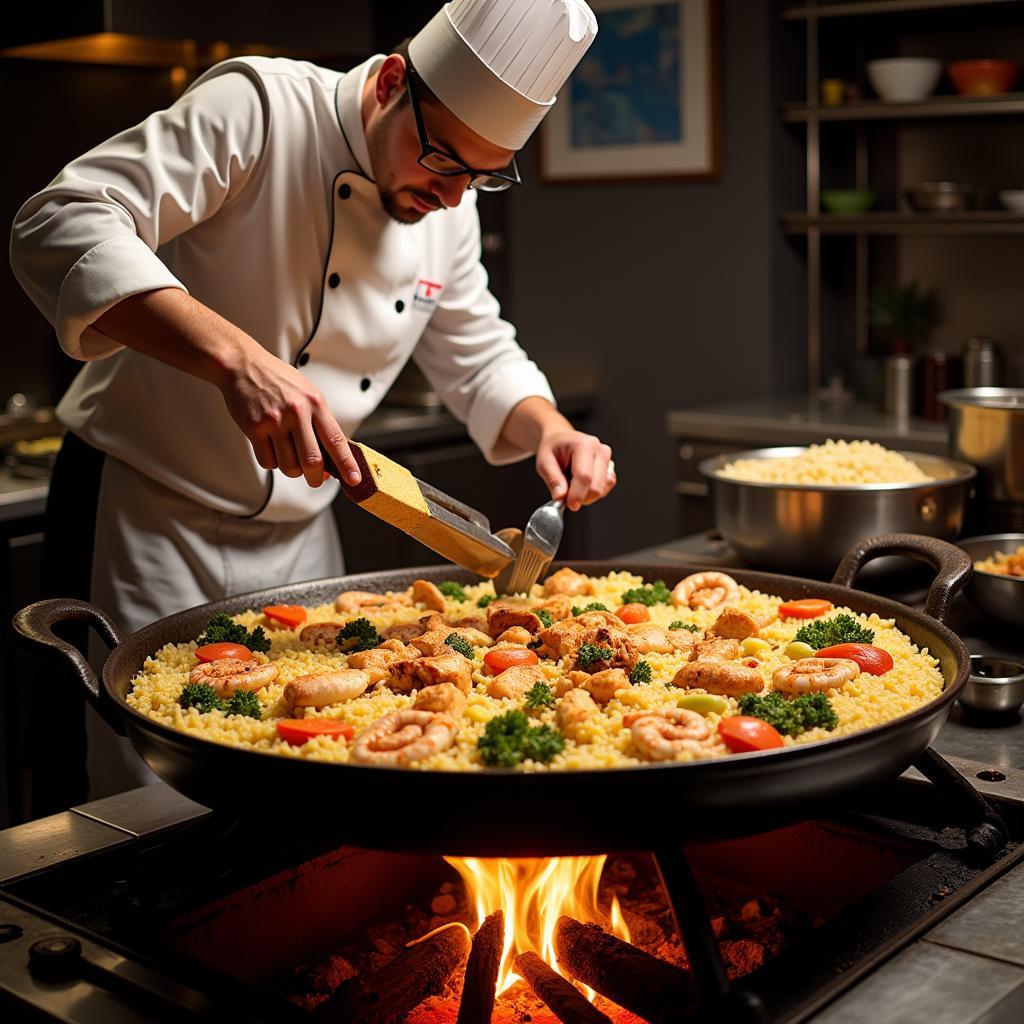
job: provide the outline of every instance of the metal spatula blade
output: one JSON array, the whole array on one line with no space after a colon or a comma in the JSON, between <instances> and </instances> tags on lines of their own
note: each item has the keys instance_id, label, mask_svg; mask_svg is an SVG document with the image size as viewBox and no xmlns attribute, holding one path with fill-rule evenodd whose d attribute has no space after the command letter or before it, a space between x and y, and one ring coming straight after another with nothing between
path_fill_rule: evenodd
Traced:
<instances>
[{"instance_id":1,"label":"metal spatula blade","mask_svg":"<svg viewBox=\"0 0 1024 1024\"><path fill-rule=\"evenodd\" d=\"M539 507L531 516L524 531L521 549L515 562L495 579L496 592L514 594L527 592L546 571L555 556L563 534L564 501L552 500Z\"/></svg>"}]
</instances>

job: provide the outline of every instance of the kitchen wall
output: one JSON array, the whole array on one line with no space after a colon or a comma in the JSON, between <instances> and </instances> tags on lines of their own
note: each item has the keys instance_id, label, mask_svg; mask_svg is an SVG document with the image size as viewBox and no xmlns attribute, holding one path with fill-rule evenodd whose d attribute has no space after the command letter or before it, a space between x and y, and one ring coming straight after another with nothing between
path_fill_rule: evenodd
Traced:
<instances>
[{"instance_id":1,"label":"kitchen wall","mask_svg":"<svg viewBox=\"0 0 1024 1024\"><path fill-rule=\"evenodd\" d=\"M621 482L613 497L586 513L594 518L597 557L657 543L676 534L674 446L664 432L665 411L724 399L798 391L804 386L802 281L797 253L780 237L776 209L800 205L800 146L778 126L778 97L799 62L786 58L795 42L784 34L769 4L722 0L721 9L722 173L718 182L540 183L536 141L530 144L522 162L529 181L510 198L512 296L522 343L544 365L568 365L595 372L600 383L596 427L614 449Z\"/></svg>"}]
</instances>

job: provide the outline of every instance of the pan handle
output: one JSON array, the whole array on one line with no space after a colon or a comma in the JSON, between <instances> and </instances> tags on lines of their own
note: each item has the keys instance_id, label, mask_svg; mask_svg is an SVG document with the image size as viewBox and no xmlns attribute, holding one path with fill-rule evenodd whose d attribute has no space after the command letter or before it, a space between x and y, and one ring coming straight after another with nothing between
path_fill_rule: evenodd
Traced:
<instances>
[{"instance_id":1,"label":"pan handle","mask_svg":"<svg viewBox=\"0 0 1024 1024\"><path fill-rule=\"evenodd\" d=\"M120 735L126 735L121 717L112 701L107 697L85 655L77 647L53 633L53 627L63 622L81 621L94 628L109 648L114 649L123 642L117 627L107 614L95 605L77 599L57 598L34 603L18 611L13 619L13 627L24 645L45 660L65 665L69 663L83 686L86 698L110 726Z\"/></svg>"},{"instance_id":2,"label":"pan handle","mask_svg":"<svg viewBox=\"0 0 1024 1024\"><path fill-rule=\"evenodd\" d=\"M850 587L865 564L873 559L884 556L905 556L926 562L936 570L936 576L929 589L924 613L939 621L944 621L953 599L969 580L973 572L973 561L963 550L947 542L928 536L905 533L891 533L864 538L845 555L834 575L832 582L841 586Z\"/></svg>"}]
</instances>

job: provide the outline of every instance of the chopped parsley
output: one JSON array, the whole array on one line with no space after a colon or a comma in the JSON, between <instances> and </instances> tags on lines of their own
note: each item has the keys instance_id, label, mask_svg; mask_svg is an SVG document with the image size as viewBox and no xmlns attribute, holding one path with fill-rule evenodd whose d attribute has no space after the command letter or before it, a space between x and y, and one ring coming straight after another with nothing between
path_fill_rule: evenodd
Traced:
<instances>
[{"instance_id":1,"label":"chopped parsley","mask_svg":"<svg viewBox=\"0 0 1024 1024\"><path fill-rule=\"evenodd\" d=\"M650 664L643 660L639 660L629 675L630 682L634 684L639 684L650 683L652 680L652 672Z\"/></svg>"},{"instance_id":2,"label":"chopped parsley","mask_svg":"<svg viewBox=\"0 0 1024 1024\"><path fill-rule=\"evenodd\" d=\"M376 629L366 618L362 617L351 621L340 629L337 636L337 645L347 653L369 650L378 646L381 641Z\"/></svg>"},{"instance_id":3,"label":"chopped parsley","mask_svg":"<svg viewBox=\"0 0 1024 1024\"><path fill-rule=\"evenodd\" d=\"M574 606L572 608L572 614L574 617L588 612L597 611L608 611L607 606L600 602L592 602L581 608Z\"/></svg>"},{"instance_id":4,"label":"chopped parsley","mask_svg":"<svg viewBox=\"0 0 1024 1024\"><path fill-rule=\"evenodd\" d=\"M262 720L262 709L261 704L255 692L243 690L236 690L223 708L225 714L246 716L258 720Z\"/></svg>"},{"instance_id":5,"label":"chopped parsley","mask_svg":"<svg viewBox=\"0 0 1024 1024\"><path fill-rule=\"evenodd\" d=\"M485 764L494 767L513 768L526 759L546 764L564 748L564 739L559 732L544 725L532 726L527 715L520 711L511 711L491 719L486 725L484 734L478 742L478 749Z\"/></svg>"},{"instance_id":6,"label":"chopped parsley","mask_svg":"<svg viewBox=\"0 0 1024 1024\"><path fill-rule=\"evenodd\" d=\"M227 613L218 613L209 620L205 631L197 640L197 646L218 643L235 643L246 647L251 651L265 653L270 650L270 643L261 625L250 632L242 625L234 622Z\"/></svg>"},{"instance_id":7,"label":"chopped parsley","mask_svg":"<svg viewBox=\"0 0 1024 1024\"><path fill-rule=\"evenodd\" d=\"M577 653L577 665L581 668L586 669L591 665L596 662L610 659L613 655L612 649L595 645L590 643L584 643L579 649Z\"/></svg>"},{"instance_id":8,"label":"chopped parsley","mask_svg":"<svg viewBox=\"0 0 1024 1024\"><path fill-rule=\"evenodd\" d=\"M648 584L638 588L629 589L621 595L622 604L638 603L648 606L652 606L656 604L668 604L670 597L670 591L663 580L657 580L652 584Z\"/></svg>"},{"instance_id":9,"label":"chopped parsley","mask_svg":"<svg viewBox=\"0 0 1024 1024\"><path fill-rule=\"evenodd\" d=\"M454 581L443 581L438 584L438 588L445 597L458 601L465 601L469 599L462 585Z\"/></svg>"},{"instance_id":10,"label":"chopped parsley","mask_svg":"<svg viewBox=\"0 0 1024 1024\"><path fill-rule=\"evenodd\" d=\"M554 703L555 697L549 685L544 682L537 682L532 687L525 695L525 706L530 709L537 709L550 706Z\"/></svg>"},{"instance_id":11,"label":"chopped parsley","mask_svg":"<svg viewBox=\"0 0 1024 1024\"><path fill-rule=\"evenodd\" d=\"M476 605L479 608L483 609L488 607L491 603L497 599L497 594L484 594L477 600Z\"/></svg>"},{"instance_id":12,"label":"chopped parsley","mask_svg":"<svg viewBox=\"0 0 1024 1024\"><path fill-rule=\"evenodd\" d=\"M681 620L675 620L667 626L669 630L677 630L681 629L693 632L700 632L701 630L699 626L692 624L686 623Z\"/></svg>"},{"instance_id":13,"label":"chopped parsley","mask_svg":"<svg viewBox=\"0 0 1024 1024\"><path fill-rule=\"evenodd\" d=\"M831 730L840 723L825 693L802 694L790 701L777 691L763 696L749 693L741 696L738 703L741 714L759 718L769 723L779 732L794 737L808 730L818 727Z\"/></svg>"},{"instance_id":14,"label":"chopped parsley","mask_svg":"<svg viewBox=\"0 0 1024 1024\"><path fill-rule=\"evenodd\" d=\"M179 706L184 709L194 708L202 713L206 713L216 710L223 710L224 703L212 687L204 683L189 683L184 686L178 700Z\"/></svg>"},{"instance_id":15,"label":"chopped parsley","mask_svg":"<svg viewBox=\"0 0 1024 1024\"><path fill-rule=\"evenodd\" d=\"M469 660L473 660L474 656L474 652L472 646L466 638L455 632L451 632L445 639L444 643L455 651L462 655Z\"/></svg>"},{"instance_id":16,"label":"chopped parsley","mask_svg":"<svg viewBox=\"0 0 1024 1024\"><path fill-rule=\"evenodd\" d=\"M794 636L794 641L806 643L816 651L828 647L845 643L859 643L872 644L875 636L874 631L862 626L850 615L842 613L828 619L819 619L802 626Z\"/></svg>"},{"instance_id":17,"label":"chopped parsley","mask_svg":"<svg viewBox=\"0 0 1024 1024\"><path fill-rule=\"evenodd\" d=\"M541 608L535 608L531 610L533 614L537 616L543 627L548 628L552 626L553 622L551 614L548 610Z\"/></svg>"}]
</instances>

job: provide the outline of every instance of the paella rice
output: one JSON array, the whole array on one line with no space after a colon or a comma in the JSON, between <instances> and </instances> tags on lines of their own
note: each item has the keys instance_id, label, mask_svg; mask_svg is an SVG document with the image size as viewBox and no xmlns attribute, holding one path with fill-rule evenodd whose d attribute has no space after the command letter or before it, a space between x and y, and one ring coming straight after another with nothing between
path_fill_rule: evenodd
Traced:
<instances>
[{"instance_id":1,"label":"paella rice","mask_svg":"<svg viewBox=\"0 0 1024 1024\"><path fill-rule=\"evenodd\" d=\"M878 675L863 670L822 689L838 722L834 728L815 726L770 745L789 746L842 736L893 720L938 697L944 684L936 659L898 630L892 620L831 607L815 617L794 617L780 598L739 586L720 602L704 607L695 595L712 593L715 574L700 573L699 586L654 589L629 571L591 578L564 569L519 602L495 601L491 582L444 588L444 613L413 601L414 590L367 597L301 609L302 622L290 627L256 609L231 617L245 631L263 627L270 650L251 654L252 662L276 666L276 679L255 689L260 719L231 712L223 702L209 710L183 706L182 695L198 665L196 641L167 644L146 660L126 698L132 708L169 727L209 741L283 756L339 763L396 763L373 760L382 751L401 749L404 736L419 736L418 754L403 766L438 771L486 771L494 762L530 771L618 768L660 759L680 761L729 756L737 750L721 727L723 720L740 717L740 693L722 692L705 702L680 700L709 692L703 685L685 685L684 665L712 666L712 678L731 671L747 681L744 692L772 693L776 676L816 650L792 647L800 628L846 616L873 635L871 647L891 657L892 667ZM293 707L288 688L293 681L351 669L353 664L367 673L366 691L322 706ZM378 631L400 635L359 657L340 639L324 643L323 632L360 619L366 619ZM505 725L517 724L521 734L550 739L513 762L487 760L488 742L501 744ZM278 724L297 720L336 723L346 734L313 734L304 742L283 739ZM668 755L654 757L640 738L652 729L671 737ZM528 667L511 677L491 664ZM469 637L469 647L451 639L457 629ZM428 685L441 705L421 701ZM433 728L431 743L423 746L426 722ZM497 674L510 683L498 697ZM324 630L301 631L322 622L333 624ZM448 675L464 665L469 675ZM687 704L703 709L678 714Z\"/></svg>"}]
</instances>

